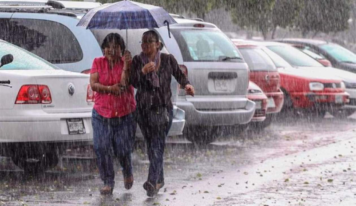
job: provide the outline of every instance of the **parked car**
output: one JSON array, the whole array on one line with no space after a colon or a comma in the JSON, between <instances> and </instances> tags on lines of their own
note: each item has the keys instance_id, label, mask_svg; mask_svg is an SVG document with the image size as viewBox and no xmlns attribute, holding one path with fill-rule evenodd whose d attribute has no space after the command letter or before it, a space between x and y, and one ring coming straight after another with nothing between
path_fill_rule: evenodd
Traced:
<instances>
[{"instance_id":1,"label":"parked car","mask_svg":"<svg viewBox=\"0 0 356 206\"><path fill-rule=\"evenodd\" d=\"M0 27L2 30L0 33L0 38L19 46L39 56L64 70L76 72L89 73L94 59L95 58L103 55L100 44L90 30L76 26L82 16L86 13L88 9L96 7L101 4L94 2L78 2L37 0L25 1L8 1L0 0ZM185 124L185 115L184 111L176 106L178 94L178 87L176 81L171 84L172 90L172 100L174 103L174 116L172 126L168 135L171 136L181 135ZM136 134L139 137L143 137L139 127ZM129 49L132 49L133 44L129 44ZM13 6L3 6L7 3Z\"/></svg>"},{"instance_id":2,"label":"parked car","mask_svg":"<svg viewBox=\"0 0 356 206\"><path fill-rule=\"evenodd\" d=\"M317 54L312 51L311 51L310 47L298 44L290 44L294 47L300 50L309 56L316 60L324 66L327 67L332 67L332 66L331 62L324 57L324 56Z\"/></svg>"},{"instance_id":3,"label":"parked car","mask_svg":"<svg viewBox=\"0 0 356 206\"><path fill-rule=\"evenodd\" d=\"M272 122L275 115L281 111L283 104L284 97L283 93L280 89L280 76L277 69L271 60L268 55L263 52L260 47L254 45L250 45L243 42L237 40L233 40L234 43L238 48L249 67L250 73L250 80L262 88L263 91L268 98L267 111L266 120L262 122L256 124L257 128L263 128L269 126Z\"/></svg>"},{"instance_id":4,"label":"parked car","mask_svg":"<svg viewBox=\"0 0 356 206\"><path fill-rule=\"evenodd\" d=\"M328 110L335 116L340 117L344 117L349 116L355 112L356 108L356 74L354 73L331 67L325 67L314 59L294 48L289 46L278 43L267 43L267 48L277 54L285 60L295 68L308 70L316 74L320 74L321 73L330 75L336 77L340 78L345 86L345 90L349 95L349 99L342 108L342 110L332 109L334 110Z\"/></svg>"},{"instance_id":5,"label":"parked car","mask_svg":"<svg viewBox=\"0 0 356 206\"><path fill-rule=\"evenodd\" d=\"M40 172L55 166L58 162L58 156L67 146L87 144L92 141L91 117L92 105L86 101L87 89L89 83L89 79L88 75L61 70L48 62L25 50L4 41L0 40L0 56L1 60L0 71L0 108L1 112L0 119L0 156L10 156L14 163L18 166L31 173Z\"/></svg>"},{"instance_id":6,"label":"parked car","mask_svg":"<svg viewBox=\"0 0 356 206\"><path fill-rule=\"evenodd\" d=\"M269 56L277 68L281 79L281 89L284 94L284 102L282 110L287 111L291 111L304 114L309 114L315 116L323 116L328 111L333 112L345 107L345 104L349 103L349 94L345 90L345 86L343 82L340 78L335 76L335 72L328 72L331 70L327 67L324 67L316 61L297 49L289 45L275 42L268 42L246 41L247 43L258 46ZM304 56L308 57L307 59L302 57Z\"/></svg>"},{"instance_id":7,"label":"parked car","mask_svg":"<svg viewBox=\"0 0 356 206\"><path fill-rule=\"evenodd\" d=\"M290 43L296 45L307 47L307 49L319 55L324 57L331 62L332 66L335 68L337 68L351 72L356 73L356 54L341 46L337 44L330 42L322 40L306 39L281 39L283 40L278 40L278 41L286 43Z\"/></svg>"},{"instance_id":8,"label":"parked car","mask_svg":"<svg viewBox=\"0 0 356 206\"><path fill-rule=\"evenodd\" d=\"M177 106L185 111L186 117L186 126L183 132L185 137L190 141L199 144L206 144L211 142L220 136L222 130L234 131L230 128L238 127L243 124L247 124L252 118L254 111L254 103L247 98L247 93L249 78L249 72L246 64L242 59L237 49L227 36L217 27L213 24L206 22L187 19L175 18L177 24L170 25L171 37L168 36L167 27L153 29L159 34L161 42L164 44L163 50L174 55L183 71L188 77L191 83L195 88L195 97L186 96L182 89L177 100ZM131 48L131 54L139 54L141 50L140 40L143 33L146 29L128 30L128 44ZM115 31L125 36L126 30L92 30L97 39L101 42L107 33Z\"/></svg>"},{"instance_id":9,"label":"parked car","mask_svg":"<svg viewBox=\"0 0 356 206\"><path fill-rule=\"evenodd\" d=\"M250 123L251 124L256 127L259 128L260 123L265 121L266 117L267 108L268 102L268 98L265 94L260 87L251 81L249 82L248 93L248 99L254 102L255 104L255 110L254 115Z\"/></svg>"}]
</instances>

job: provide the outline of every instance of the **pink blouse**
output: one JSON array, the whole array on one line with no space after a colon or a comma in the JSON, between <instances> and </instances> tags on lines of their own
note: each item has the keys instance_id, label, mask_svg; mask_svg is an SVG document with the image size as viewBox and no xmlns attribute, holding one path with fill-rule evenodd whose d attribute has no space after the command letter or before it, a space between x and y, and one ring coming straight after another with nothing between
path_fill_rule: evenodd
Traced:
<instances>
[{"instance_id":1,"label":"pink blouse","mask_svg":"<svg viewBox=\"0 0 356 206\"><path fill-rule=\"evenodd\" d=\"M121 117L129 114L136 110L136 103L134 97L134 89L131 85L125 92L118 96L115 95L96 92L95 95L95 102L94 109L102 116L106 118ZM105 86L111 86L115 84L120 83L121 77L123 70L124 63L121 59L112 69L110 69L108 60L104 57L100 57L94 59L90 74L91 73L98 73L99 79L99 83Z\"/></svg>"}]
</instances>

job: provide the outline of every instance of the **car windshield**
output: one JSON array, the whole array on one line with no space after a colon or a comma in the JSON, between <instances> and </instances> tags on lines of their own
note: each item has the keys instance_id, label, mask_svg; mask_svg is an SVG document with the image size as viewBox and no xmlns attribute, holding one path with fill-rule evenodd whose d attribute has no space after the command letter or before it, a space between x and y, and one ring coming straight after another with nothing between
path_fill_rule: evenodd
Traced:
<instances>
[{"instance_id":1,"label":"car windshield","mask_svg":"<svg viewBox=\"0 0 356 206\"><path fill-rule=\"evenodd\" d=\"M239 50L241 53L244 59L248 65L250 70L253 71L275 71L276 69L275 65L274 64L267 54L262 51L261 49L257 48L240 48Z\"/></svg>"},{"instance_id":2,"label":"car windshield","mask_svg":"<svg viewBox=\"0 0 356 206\"><path fill-rule=\"evenodd\" d=\"M221 32L217 30L203 30L197 29L193 30L181 29L171 29L172 33L177 41L182 53L183 59L185 61L191 62L194 61L241 61L240 55L237 49L230 39Z\"/></svg>"},{"instance_id":3,"label":"car windshield","mask_svg":"<svg viewBox=\"0 0 356 206\"><path fill-rule=\"evenodd\" d=\"M352 63L356 63L356 54L350 51L345 48L335 44L324 44L326 45L321 45L320 48L329 54L338 61L341 62Z\"/></svg>"},{"instance_id":4,"label":"car windshield","mask_svg":"<svg viewBox=\"0 0 356 206\"><path fill-rule=\"evenodd\" d=\"M10 63L5 65L0 68L0 72L2 70L50 70L55 69L55 67L49 63L42 59L36 56L31 53L16 46L4 42L0 42L0 58L4 56L4 55L11 54L13 55L13 61Z\"/></svg>"},{"instance_id":5,"label":"car windshield","mask_svg":"<svg viewBox=\"0 0 356 206\"><path fill-rule=\"evenodd\" d=\"M325 67L317 61L301 51L291 46L279 45L272 45L266 47L277 54L290 64L293 66L300 67Z\"/></svg>"}]
</instances>

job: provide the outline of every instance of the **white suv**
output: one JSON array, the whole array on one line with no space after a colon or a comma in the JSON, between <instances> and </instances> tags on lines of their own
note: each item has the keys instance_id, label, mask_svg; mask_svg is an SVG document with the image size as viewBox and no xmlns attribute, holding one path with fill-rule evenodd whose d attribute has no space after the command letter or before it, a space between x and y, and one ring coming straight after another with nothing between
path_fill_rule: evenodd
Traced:
<instances>
[{"instance_id":1,"label":"white suv","mask_svg":"<svg viewBox=\"0 0 356 206\"><path fill-rule=\"evenodd\" d=\"M195 88L196 95L193 97L185 96L182 89L177 100L177 106L185 111L187 124L183 133L187 139L198 144L206 144L213 141L224 131L240 131L241 125L248 123L254 114L255 104L251 101L247 99L247 90L249 82L249 73L247 65L242 59L240 54L237 49L228 37L218 28L213 24L201 21L176 18L177 24L170 25L172 35L170 39L166 27L163 27L155 29L164 45L163 51L173 54L180 65L180 67L188 76L191 83ZM133 54L138 54L141 50L140 42L143 32L148 29L128 30L128 44L130 49ZM123 36L127 35L125 30L92 30L99 42L110 32L117 32Z\"/></svg>"},{"instance_id":2,"label":"white suv","mask_svg":"<svg viewBox=\"0 0 356 206\"><path fill-rule=\"evenodd\" d=\"M98 3L88 2L44 1L46 0L28 1L24 2L20 0L18 4L14 1L0 0L0 38L23 48L41 57L62 69L75 72L87 73L90 69L95 58L103 55L99 44L91 31L84 28L76 26L80 19L86 12L89 8L98 6ZM185 124L185 114L183 110L174 105L174 116L172 126L168 135L171 136L181 135ZM178 89L176 83L172 85L172 99L175 103L178 96ZM137 134L138 137L143 137L138 127ZM31 4L29 6L23 4Z\"/></svg>"}]
</instances>

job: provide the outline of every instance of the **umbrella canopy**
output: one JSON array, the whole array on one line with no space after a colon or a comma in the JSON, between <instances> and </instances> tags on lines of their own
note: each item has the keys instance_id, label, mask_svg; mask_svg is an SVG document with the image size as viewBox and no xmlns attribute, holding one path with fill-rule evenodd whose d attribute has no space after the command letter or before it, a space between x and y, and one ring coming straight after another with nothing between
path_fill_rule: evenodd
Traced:
<instances>
[{"instance_id":1,"label":"umbrella canopy","mask_svg":"<svg viewBox=\"0 0 356 206\"><path fill-rule=\"evenodd\" d=\"M169 26L169 25L177 22L170 16L168 12L161 7L145 4L140 3L132 1L121 1L111 4L105 4L99 7L93 9L88 12L79 22L76 26L83 26L89 29L135 29L148 28L148 29L161 27L165 25Z\"/></svg>"}]
</instances>

